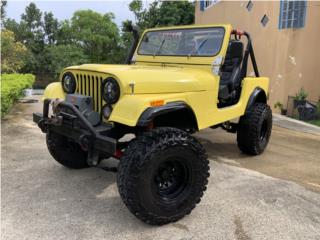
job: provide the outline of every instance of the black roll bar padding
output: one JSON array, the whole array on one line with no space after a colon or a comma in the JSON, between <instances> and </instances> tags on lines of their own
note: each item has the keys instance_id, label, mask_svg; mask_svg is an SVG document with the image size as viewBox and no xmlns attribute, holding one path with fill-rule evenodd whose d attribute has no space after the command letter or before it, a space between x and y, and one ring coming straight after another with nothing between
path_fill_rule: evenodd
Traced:
<instances>
[{"instance_id":1,"label":"black roll bar padding","mask_svg":"<svg viewBox=\"0 0 320 240\"><path fill-rule=\"evenodd\" d=\"M133 41L128 53L127 57L125 61L125 64L131 64L132 58L134 54L136 48L139 42L139 37L140 39L139 33L137 28L131 25L130 25L128 29L129 32L132 32L133 36Z\"/></svg>"},{"instance_id":2,"label":"black roll bar padding","mask_svg":"<svg viewBox=\"0 0 320 240\"><path fill-rule=\"evenodd\" d=\"M254 52L252 45L252 41L250 35L245 31L236 30L232 30L231 33L232 35L233 33L236 37L239 36L239 40L243 34L247 39L247 44L246 49L244 55L243 61L241 69L241 79L245 78L247 75L248 58L250 57L253 67L256 78L260 76L257 65L255 57Z\"/></svg>"}]
</instances>

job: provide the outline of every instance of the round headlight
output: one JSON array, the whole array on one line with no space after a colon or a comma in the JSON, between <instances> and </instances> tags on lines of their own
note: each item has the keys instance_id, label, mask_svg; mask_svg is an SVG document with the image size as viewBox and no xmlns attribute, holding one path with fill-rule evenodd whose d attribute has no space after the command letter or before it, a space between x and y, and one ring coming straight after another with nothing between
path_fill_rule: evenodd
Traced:
<instances>
[{"instance_id":1,"label":"round headlight","mask_svg":"<svg viewBox=\"0 0 320 240\"><path fill-rule=\"evenodd\" d=\"M102 85L102 95L104 100L109 104L113 104L117 102L120 96L120 88L118 83L115 79L110 77L110 78L105 79Z\"/></svg>"},{"instance_id":2,"label":"round headlight","mask_svg":"<svg viewBox=\"0 0 320 240\"><path fill-rule=\"evenodd\" d=\"M64 74L62 78L62 86L65 92L71 94L75 92L76 88L76 80L74 76L71 72L68 72L64 73Z\"/></svg>"}]
</instances>

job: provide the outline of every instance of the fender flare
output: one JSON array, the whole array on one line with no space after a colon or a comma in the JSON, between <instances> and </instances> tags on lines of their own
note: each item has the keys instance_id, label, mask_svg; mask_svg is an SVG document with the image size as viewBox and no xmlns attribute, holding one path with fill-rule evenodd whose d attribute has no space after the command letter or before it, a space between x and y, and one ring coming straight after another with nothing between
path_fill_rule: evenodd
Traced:
<instances>
[{"instance_id":1,"label":"fender flare","mask_svg":"<svg viewBox=\"0 0 320 240\"><path fill-rule=\"evenodd\" d=\"M258 102L263 103L267 103L267 96L265 92L262 88L258 87L256 88L255 88L251 94L251 95L248 101L245 112L247 112L250 107L254 105L254 104Z\"/></svg>"},{"instance_id":2,"label":"fender flare","mask_svg":"<svg viewBox=\"0 0 320 240\"><path fill-rule=\"evenodd\" d=\"M152 121L155 117L168 113L184 109L187 109L195 118L195 115L193 111L190 107L190 106L186 104L187 103L180 101L176 101L178 102L171 102L166 104L162 106L156 107L150 107L145 110L138 119L137 126L144 127L148 126Z\"/></svg>"}]
</instances>

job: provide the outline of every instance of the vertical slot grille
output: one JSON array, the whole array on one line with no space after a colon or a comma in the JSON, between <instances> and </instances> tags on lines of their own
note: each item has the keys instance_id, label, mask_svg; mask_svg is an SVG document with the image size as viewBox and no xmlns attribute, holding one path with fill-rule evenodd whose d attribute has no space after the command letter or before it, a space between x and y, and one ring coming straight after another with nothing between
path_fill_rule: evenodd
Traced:
<instances>
[{"instance_id":1,"label":"vertical slot grille","mask_svg":"<svg viewBox=\"0 0 320 240\"><path fill-rule=\"evenodd\" d=\"M93 106L94 110L100 113L102 108L102 99L101 92L100 88L101 88L102 77L100 77L92 75L81 74L77 74L76 76L77 82L76 93L92 97L93 101Z\"/></svg>"}]
</instances>

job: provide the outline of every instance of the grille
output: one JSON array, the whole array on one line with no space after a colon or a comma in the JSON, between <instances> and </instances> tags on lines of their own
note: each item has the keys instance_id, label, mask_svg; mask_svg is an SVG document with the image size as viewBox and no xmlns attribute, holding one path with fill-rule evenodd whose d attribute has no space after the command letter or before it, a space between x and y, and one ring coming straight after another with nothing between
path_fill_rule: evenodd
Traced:
<instances>
[{"instance_id":1,"label":"grille","mask_svg":"<svg viewBox=\"0 0 320 240\"><path fill-rule=\"evenodd\" d=\"M101 85L103 78L99 76L97 76L86 74L76 74L77 85L76 92L77 93L83 95L89 96L93 98L93 104L94 110L100 113L102 108L103 101L101 95Z\"/></svg>"}]
</instances>

